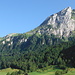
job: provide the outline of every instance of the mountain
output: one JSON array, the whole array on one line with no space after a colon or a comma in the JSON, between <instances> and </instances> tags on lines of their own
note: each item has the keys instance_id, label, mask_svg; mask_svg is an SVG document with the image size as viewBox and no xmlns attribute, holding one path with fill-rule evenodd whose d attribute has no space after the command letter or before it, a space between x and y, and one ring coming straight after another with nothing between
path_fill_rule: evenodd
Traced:
<instances>
[{"instance_id":1,"label":"mountain","mask_svg":"<svg viewBox=\"0 0 75 75\"><path fill-rule=\"evenodd\" d=\"M9 34L4 37L0 38L0 66L1 66L0 68L6 68L8 67L17 68L27 71L35 71L36 69L45 67L51 65L60 65L58 64L62 65L64 63L69 65L74 66L74 64L72 65L71 59L65 57L65 52L66 54L68 53L64 50L68 49L69 51L69 48L75 45L75 16L75 9L71 10L73 9L71 7L67 7L69 8L66 8L57 13L50 16L39 26L36 28L26 33L21 34L17 33L15 33Z\"/></svg>"},{"instance_id":2,"label":"mountain","mask_svg":"<svg viewBox=\"0 0 75 75\"><path fill-rule=\"evenodd\" d=\"M34 34L37 33L42 34L46 34L50 35L53 34L59 37L69 37L71 34L73 30L74 32L75 28L75 18L74 20L75 14L75 10L72 10L71 7L67 7L69 8L66 8L59 12L48 17L39 27L35 29L32 33L34 32Z\"/></svg>"},{"instance_id":3,"label":"mountain","mask_svg":"<svg viewBox=\"0 0 75 75\"><path fill-rule=\"evenodd\" d=\"M71 7L67 7L69 8L66 8L57 13L50 16L38 27L31 31L26 33L22 34L21 35L24 35L25 36L26 34L27 38L23 38L18 41L21 42L26 42L29 38L31 36L35 35L39 36L46 35L50 36L54 35L56 37L61 39L66 38L66 39L75 34L73 34L75 30L75 18L74 20L75 16L75 10L72 10ZM20 35L20 34L16 35L18 34L15 33L11 34L10 34L2 38L5 39L6 39L6 41L9 39L11 40L8 41L12 40L13 43L13 41L14 40L10 39L11 38L13 37L13 39L15 34L17 38L17 36L19 35ZM4 41L1 42L4 43Z\"/></svg>"}]
</instances>

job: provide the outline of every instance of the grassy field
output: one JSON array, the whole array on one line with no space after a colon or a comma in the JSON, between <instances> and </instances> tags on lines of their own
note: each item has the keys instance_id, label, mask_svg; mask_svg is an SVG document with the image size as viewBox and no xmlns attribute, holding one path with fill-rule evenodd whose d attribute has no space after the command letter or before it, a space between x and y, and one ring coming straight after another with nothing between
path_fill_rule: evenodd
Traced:
<instances>
[{"instance_id":1,"label":"grassy field","mask_svg":"<svg viewBox=\"0 0 75 75\"><path fill-rule=\"evenodd\" d=\"M6 68L8 69L4 69L0 70L0 75L5 75L9 72L10 73L17 71L20 71L17 69Z\"/></svg>"},{"instance_id":2,"label":"grassy field","mask_svg":"<svg viewBox=\"0 0 75 75\"><path fill-rule=\"evenodd\" d=\"M30 75L55 75L55 72L60 69L47 69L49 70L45 70L40 72L32 72L28 74ZM18 69L14 69L9 68L1 70L0 71L0 75L6 75L9 71L11 73L16 71L20 71ZM75 68L70 68L68 72L68 73L62 75L75 75Z\"/></svg>"},{"instance_id":3,"label":"grassy field","mask_svg":"<svg viewBox=\"0 0 75 75\"><path fill-rule=\"evenodd\" d=\"M31 75L55 75L55 72L60 69L53 69L55 70L51 69L47 69L49 70L46 70L42 72L32 72L28 74ZM75 68L69 68L69 69L68 73L62 75L75 75Z\"/></svg>"},{"instance_id":4,"label":"grassy field","mask_svg":"<svg viewBox=\"0 0 75 75\"><path fill-rule=\"evenodd\" d=\"M75 68L69 68L69 70L67 74L63 74L66 75L75 75Z\"/></svg>"}]
</instances>

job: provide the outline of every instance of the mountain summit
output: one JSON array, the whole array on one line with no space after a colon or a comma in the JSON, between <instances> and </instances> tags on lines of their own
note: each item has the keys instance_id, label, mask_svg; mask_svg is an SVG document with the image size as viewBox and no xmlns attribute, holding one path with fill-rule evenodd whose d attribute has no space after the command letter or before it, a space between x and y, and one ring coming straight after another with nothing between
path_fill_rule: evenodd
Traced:
<instances>
[{"instance_id":1,"label":"mountain summit","mask_svg":"<svg viewBox=\"0 0 75 75\"><path fill-rule=\"evenodd\" d=\"M69 37L71 35L72 32L73 31L75 30L75 20L74 17L75 17L75 10L72 10L72 8L70 7L64 9L59 12L48 17L39 27L38 29L36 28L36 30L34 31L34 33L39 32L39 34L43 34L46 33L50 35L52 34L54 34L54 35L59 35L59 37ZM36 31L37 30L37 31Z\"/></svg>"},{"instance_id":2,"label":"mountain summit","mask_svg":"<svg viewBox=\"0 0 75 75\"><path fill-rule=\"evenodd\" d=\"M72 10L71 7L67 7L69 8L66 8L59 12L55 14L53 14L53 15L48 17L42 24L42 25L46 25L44 24L49 25L55 25L55 28L57 24L64 23L64 24L71 19L71 14Z\"/></svg>"}]
</instances>

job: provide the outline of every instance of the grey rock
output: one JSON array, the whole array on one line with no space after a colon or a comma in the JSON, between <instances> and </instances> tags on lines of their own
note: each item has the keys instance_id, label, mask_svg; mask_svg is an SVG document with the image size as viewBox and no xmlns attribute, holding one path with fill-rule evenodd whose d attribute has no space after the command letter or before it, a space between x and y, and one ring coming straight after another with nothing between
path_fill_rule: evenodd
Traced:
<instances>
[{"instance_id":1,"label":"grey rock","mask_svg":"<svg viewBox=\"0 0 75 75\"><path fill-rule=\"evenodd\" d=\"M39 26L39 31L36 27L36 29L39 34L44 34L45 33L51 35L49 34L59 35L59 37L69 37L70 36L70 32L75 30L75 20L73 19L72 18L72 11L73 11L71 7L67 7L69 8L66 8L57 13L50 16ZM37 31L34 31L34 35L36 32ZM48 27L52 26L51 27L51 28Z\"/></svg>"}]
</instances>

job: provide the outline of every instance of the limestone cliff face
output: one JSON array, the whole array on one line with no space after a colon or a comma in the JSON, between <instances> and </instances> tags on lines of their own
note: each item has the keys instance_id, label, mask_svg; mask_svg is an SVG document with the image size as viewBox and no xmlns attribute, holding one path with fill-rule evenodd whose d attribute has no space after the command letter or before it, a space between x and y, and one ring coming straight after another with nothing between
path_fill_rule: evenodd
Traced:
<instances>
[{"instance_id":1,"label":"limestone cliff face","mask_svg":"<svg viewBox=\"0 0 75 75\"><path fill-rule=\"evenodd\" d=\"M69 8L66 8L59 12L48 17L39 27L36 32L33 33L39 32L37 33L42 34L46 33L50 35L51 34L58 35L60 37L69 37L71 34L73 30L74 32L75 28L75 20L73 19L72 18L72 13L73 11L71 7L67 7Z\"/></svg>"}]
</instances>

